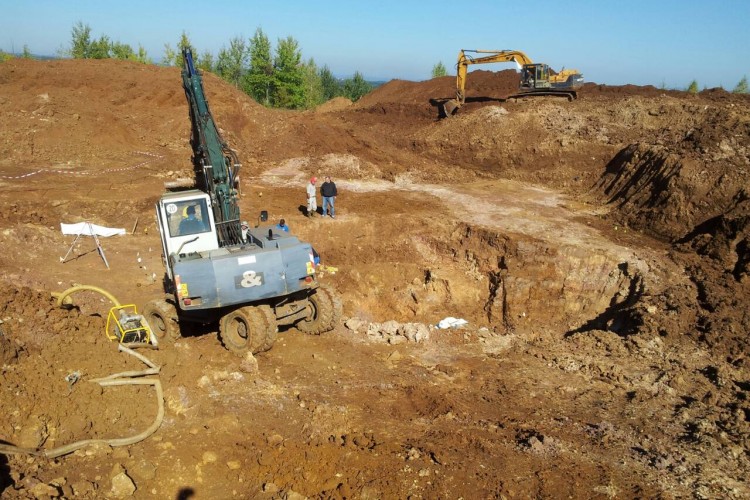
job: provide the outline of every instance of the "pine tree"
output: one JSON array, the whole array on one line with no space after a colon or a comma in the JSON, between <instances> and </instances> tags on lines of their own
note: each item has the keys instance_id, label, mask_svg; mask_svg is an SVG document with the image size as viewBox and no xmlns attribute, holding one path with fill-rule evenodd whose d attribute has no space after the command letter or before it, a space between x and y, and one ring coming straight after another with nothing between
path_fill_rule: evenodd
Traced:
<instances>
[{"instance_id":1,"label":"pine tree","mask_svg":"<svg viewBox=\"0 0 750 500\"><path fill-rule=\"evenodd\" d=\"M694 94L698 93L698 84L696 80L693 80L690 84L687 90L689 93L693 93Z\"/></svg>"},{"instance_id":2,"label":"pine tree","mask_svg":"<svg viewBox=\"0 0 750 500\"><path fill-rule=\"evenodd\" d=\"M289 109L298 109L304 106L305 99L303 82L304 78L301 63L301 52L298 46L298 42L291 35L285 39L279 39L273 65L275 86L272 99L274 106Z\"/></svg>"},{"instance_id":3,"label":"pine tree","mask_svg":"<svg viewBox=\"0 0 750 500\"><path fill-rule=\"evenodd\" d=\"M125 44L118 42L114 42L111 46L111 53L113 58L127 60L136 60L136 55L131 46L127 44Z\"/></svg>"},{"instance_id":4,"label":"pine tree","mask_svg":"<svg viewBox=\"0 0 750 500\"><path fill-rule=\"evenodd\" d=\"M442 62L438 62L433 68L432 71L432 78L437 78L442 77L447 75L447 71L445 67Z\"/></svg>"},{"instance_id":5,"label":"pine tree","mask_svg":"<svg viewBox=\"0 0 750 500\"><path fill-rule=\"evenodd\" d=\"M242 83L242 79L247 69L249 54L249 49L246 44L245 40L239 37L235 37L230 40L230 45L229 49L222 48L219 53L216 66L217 74L224 79L236 87L240 87Z\"/></svg>"},{"instance_id":6,"label":"pine tree","mask_svg":"<svg viewBox=\"0 0 750 500\"><path fill-rule=\"evenodd\" d=\"M149 58L147 52L143 46L139 44L139 47L138 52L136 56L136 60L139 62L146 64L153 64L152 60Z\"/></svg>"},{"instance_id":7,"label":"pine tree","mask_svg":"<svg viewBox=\"0 0 750 500\"><path fill-rule=\"evenodd\" d=\"M309 109L325 102L323 95L323 88L322 83L317 66L312 58L302 66L303 79L304 101L303 106L305 109Z\"/></svg>"},{"instance_id":8,"label":"pine tree","mask_svg":"<svg viewBox=\"0 0 750 500\"><path fill-rule=\"evenodd\" d=\"M271 45L269 40L260 27L258 28L250 41L249 54L249 68L243 80L243 90L258 102L267 106L271 105L271 94L272 90L274 69L271 54Z\"/></svg>"},{"instance_id":9,"label":"pine tree","mask_svg":"<svg viewBox=\"0 0 750 500\"><path fill-rule=\"evenodd\" d=\"M78 21L72 28L71 39L71 48L69 54L72 57L76 59L84 59L90 57L91 35L91 29L88 24L84 24L82 21Z\"/></svg>"},{"instance_id":10,"label":"pine tree","mask_svg":"<svg viewBox=\"0 0 750 500\"><path fill-rule=\"evenodd\" d=\"M198 59L196 65L200 70L205 71L214 72L214 65L213 54L209 51L205 50L202 54Z\"/></svg>"},{"instance_id":11,"label":"pine tree","mask_svg":"<svg viewBox=\"0 0 750 500\"><path fill-rule=\"evenodd\" d=\"M175 51L169 44L165 44L165 52L163 60L163 64L167 66L182 66L182 50L188 47L196 58L198 53L197 51L190 41L187 33L183 30Z\"/></svg>"},{"instance_id":12,"label":"pine tree","mask_svg":"<svg viewBox=\"0 0 750 500\"><path fill-rule=\"evenodd\" d=\"M324 102L334 98L342 94L341 86L338 81L334 76L327 65L325 65L320 69L319 76L321 82L323 95L322 96Z\"/></svg>"},{"instance_id":13,"label":"pine tree","mask_svg":"<svg viewBox=\"0 0 750 500\"><path fill-rule=\"evenodd\" d=\"M91 42L89 52L86 58L97 59L105 59L110 58L112 43L107 35L103 35L97 40Z\"/></svg>"},{"instance_id":14,"label":"pine tree","mask_svg":"<svg viewBox=\"0 0 750 500\"><path fill-rule=\"evenodd\" d=\"M345 80L343 86L343 95L354 101L358 100L363 96L372 91L372 85L367 82L359 71L356 71L352 79Z\"/></svg>"},{"instance_id":15,"label":"pine tree","mask_svg":"<svg viewBox=\"0 0 750 500\"><path fill-rule=\"evenodd\" d=\"M732 92L735 93L741 93L743 94L748 93L748 85L747 78L748 77L744 76L743 77L738 83Z\"/></svg>"}]
</instances>

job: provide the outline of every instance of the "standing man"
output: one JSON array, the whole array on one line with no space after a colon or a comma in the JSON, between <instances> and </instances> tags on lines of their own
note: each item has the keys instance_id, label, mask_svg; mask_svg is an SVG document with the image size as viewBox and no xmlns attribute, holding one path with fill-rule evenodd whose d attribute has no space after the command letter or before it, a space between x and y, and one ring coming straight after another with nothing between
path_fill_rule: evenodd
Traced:
<instances>
[{"instance_id":1,"label":"standing man","mask_svg":"<svg viewBox=\"0 0 750 500\"><path fill-rule=\"evenodd\" d=\"M330 176L326 176L324 182L321 187L321 193L323 201L323 207L322 205L323 214L324 218L328 211L328 207L330 207L330 217L335 219L335 210L334 206L335 198L337 195L337 189L335 183L331 180Z\"/></svg>"},{"instance_id":2,"label":"standing man","mask_svg":"<svg viewBox=\"0 0 750 500\"><path fill-rule=\"evenodd\" d=\"M307 217L313 217L313 216L317 210L316 191L315 182L316 184L317 178L313 176L308 184L306 189L307 197Z\"/></svg>"}]
</instances>

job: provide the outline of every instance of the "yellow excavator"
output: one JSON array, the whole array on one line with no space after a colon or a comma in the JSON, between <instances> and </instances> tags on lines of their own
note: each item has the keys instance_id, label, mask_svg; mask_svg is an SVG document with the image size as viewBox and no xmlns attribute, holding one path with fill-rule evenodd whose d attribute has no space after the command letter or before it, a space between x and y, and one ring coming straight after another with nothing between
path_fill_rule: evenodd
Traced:
<instances>
[{"instance_id":1,"label":"yellow excavator","mask_svg":"<svg viewBox=\"0 0 750 500\"><path fill-rule=\"evenodd\" d=\"M475 64L485 64L503 62L514 62L521 68L521 80L519 91L507 98L527 96L539 96L548 95L565 97L571 100L577 98L576 90L582 86L584 82L582 74L575 69L567 69L557 72L544 63L534 63L527 55L520 51L510 50L476 50L462 49L459 53L457 62L456 99L447 101L442 105L446 116L452 116L465 102L465 88L468 66ZM489 54L481 57L474 57L468 53Z\"/></svg>"}]
</instances>

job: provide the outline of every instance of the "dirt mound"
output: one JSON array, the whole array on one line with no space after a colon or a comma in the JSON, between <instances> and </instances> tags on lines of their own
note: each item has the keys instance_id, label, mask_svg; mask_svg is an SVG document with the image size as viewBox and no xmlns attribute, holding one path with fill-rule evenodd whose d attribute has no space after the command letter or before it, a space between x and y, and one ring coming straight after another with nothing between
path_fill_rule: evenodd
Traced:
<instances>
[{"instance_id":1,"label":"dirt mound","mask_svg":"<svg viewBox=\"0 0 750 500\"><path fill-rule=\"evenodd\" d=\"M179 69L112 60L60 60L43 62L21 59L14 59L0 65L0 102L9 121L1 125L0 154L15 163L21 173L34 166L54 166L68 169L94 165L104 160L117 161L134 151L147 151L168 158L177 169L190 169L187 118ZM222 117L222 129L226 140L238 145L243 156L250 156L244 148L263 128L272 125L274 113L257 104L241 92L209 73L204 75L206 92L213 112Z\"/></svg>"},{"instance_id":2,"label":"dirt mound","mask_svg":"<svg viewBox=\"0 0 750 500\"><path fill-rule=\"evenodd\" d=\"M746 176L750 168L748 153L750 149L750 124L746 115L737 112L733 105L717 108L690 106L691 120L683 123L673 122L671 133L660 138L659 144L633 144L622 150L611 160L598 185L610 203L616 205L619 217L632 227L675 240L684 237L699 224L734 209L737 198L747 187Z\"/></svg>"},{"instance_id":3,"label":"dirt mound","mask_svg":"<svg viewBox=\"0 0 750 500\"><path fill-rule=\"evenodd\" d=\"M345 97L336 97L316 107L314 110L317 113L322 113L336 111L340 111L345 109L349 107L353 104L351 100Z\"/></svg>"},{"instance_id":4,"label":"dirt mound","mask_svg":"<svg viewBox=\"0 0 750 500\"><path fill-rule=\"evenodd\" d=\"M663 89L659 89L651 85L641 86L628 84L619 86L614 86L598 84L589 82L584 84L580 90L581 95L586 97L591 96L627 96L656 97L669 94L674 95L685 95L685 93L681 93L677 91L670 91Z\"/></svg>"}]
</instances>

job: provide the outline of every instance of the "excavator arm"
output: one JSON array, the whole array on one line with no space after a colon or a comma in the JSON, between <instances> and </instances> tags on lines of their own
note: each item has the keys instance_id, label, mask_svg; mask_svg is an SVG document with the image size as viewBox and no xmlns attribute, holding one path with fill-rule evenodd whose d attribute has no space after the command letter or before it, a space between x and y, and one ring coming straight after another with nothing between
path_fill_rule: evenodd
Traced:
<instances>
[{"instance_id":1,"label":"excavator arm","mask_svg":"<svg viewBox=\"0 0 750 500\"><path fill-rule=\"evenodd\" d=\"M533 62L527 55L520 51L508 50L493 51L487 50L473 50L463 49L459 52L457 66L456 99L462 106L465 102L465 86L467 73L469 65L478 64L484 64L504 62L516 62L521 67L528 64L533 64ZM490 55L475 58L467 54L467 52L476 53L485 53Z\"/></svg>"},{"instance_id":2,"label":"excavator arm","mask_svg":"<svg viewBox=\"0 0 750 500\"><path fill-rule=\"evenodd\" d=\"M236 154L222 138L211 113L203 89L202 79L194 64L191 50L187 48L182 50L183 60L182 74L183 85L189 105L189 109L192 127L191 144L193 151L193 161L197 187L210 196L220 247L239 243L241 231L239 217L238 193L235 187L235 181L239 173L240 164Z\"/></svg>"}]
</instances>

